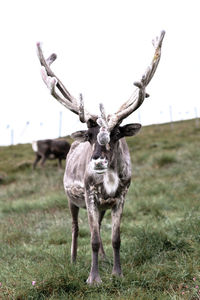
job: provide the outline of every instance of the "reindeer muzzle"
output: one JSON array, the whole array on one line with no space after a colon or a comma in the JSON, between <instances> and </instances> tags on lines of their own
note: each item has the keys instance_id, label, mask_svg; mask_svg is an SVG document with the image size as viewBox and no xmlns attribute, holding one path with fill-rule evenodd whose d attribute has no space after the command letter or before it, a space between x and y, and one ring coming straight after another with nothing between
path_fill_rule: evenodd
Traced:
<instances>
[{"instance_id":1,"label":"reindeer muzzle","mask_svg":"<svg viewBox=\"0 0 200 300\"><path fill-rule=\"evenodd\" d=\"M91 162L93 171L94 171L99 174L102 174L106 172L108 167L108 163L107 159L103 158L99 158L97 159L92 159L92 161Z\"/></svg>"}]
</instances>

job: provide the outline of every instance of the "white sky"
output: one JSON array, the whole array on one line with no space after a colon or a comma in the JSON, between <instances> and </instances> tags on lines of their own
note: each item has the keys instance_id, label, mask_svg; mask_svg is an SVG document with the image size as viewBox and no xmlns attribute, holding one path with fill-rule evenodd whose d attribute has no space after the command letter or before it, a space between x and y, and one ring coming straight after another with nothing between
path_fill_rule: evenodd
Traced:
<instances>
[{"instance_id":1,"label":"white sky","mask_svg":"<svg viewBox=\"0 0 200 300\"><path fill-rule=\"evenodd\" d=\"M84 127L78 122L78 117L58 103L50 95L40 76L40 67L36 52L36 42L41 41L43 45L43 50L47 57L54 52L59 56L52 66L53 70L73 95L77 98L82 91L86 107L93 112L98 112L99 102L103 102L108 113L116 111L121 104L128 99L134 90L133 82L140 79L152 59L154 50L151 41L164 29L166 33L163 43L161 60L155 75L147 89L151 97L146 100L138 112L134 113L126 122L136 122L141 121L142 125L154 123L170 121L169 107L171 106L174 120L195 117L195 107L200 117L199 84L200 29L199 0L94 0L8 0L0 2L0 22L1 42L0 53L1 57L0 70L1 93L0 100L0 145L6 145L11 143L11 131L14 131L14 143L30 142L35 139L50 138L56 138L59 134L59 116L62 111L62 136Z\"/></svg>"}]
</instances>

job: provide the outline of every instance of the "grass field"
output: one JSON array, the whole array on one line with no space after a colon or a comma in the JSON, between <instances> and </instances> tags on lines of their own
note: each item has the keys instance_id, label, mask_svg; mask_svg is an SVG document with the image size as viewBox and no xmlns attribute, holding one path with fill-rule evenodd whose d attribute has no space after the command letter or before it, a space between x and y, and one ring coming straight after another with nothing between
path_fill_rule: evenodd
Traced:
<instances>
[{"instance_id":1,"label":"grass field","mask_svg":"<svg viewBox=\"0 0 200 300\"><path fill-rule=\"evenodd\" d=\"M121 226L121 259L124 278L111 277L112 265L111 229L110 214L108 210L102 225L102 237L108 260L100 262L100 272L103 284L99 286L88 286L85 282L88 276L91 261L90 236L87 219L87 214L85 210L80 211L80 229L77 265L70 264L71 220L62 182L64 169L58 170L56 161L48 161L44 169L38 168L32 172L32 163L34 159L34 154L29 144L4 147L0 147L0 299L14 299L18 300L41 299L125 299L159 299L200 299L200 161L200 128L196 128L194 120L174 123L173 130L169 124L144 127L138 135L127 140L131 151L133 170L133 175L131 187L127 196Z\"/></svg>"}]
</instances>

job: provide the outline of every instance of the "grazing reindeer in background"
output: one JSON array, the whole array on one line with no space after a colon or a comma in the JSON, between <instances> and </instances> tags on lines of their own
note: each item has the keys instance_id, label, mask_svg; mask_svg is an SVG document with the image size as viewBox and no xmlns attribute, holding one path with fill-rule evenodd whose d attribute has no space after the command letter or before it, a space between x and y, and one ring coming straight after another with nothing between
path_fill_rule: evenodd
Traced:
<instances>
[{"instance_id":1,"label":"grazing reindeer in background","mask_svg":"<svg viewBox=\"0 0 200 300\"><path fill-rule=\"evenodd\" d=\"M36 156L35 160L33 164L33 169L35 169L38 162L41 160L41 166L43 167L46 160L47 159L58 159L59 166L61 169L62 165L62 160L65 159L70 149L70 145L66 140L50 139L45 139L47 140L43 140L33 141L32 144L33 151L35 152Z\"/></svg>"},{"instance_id":2,"label":"grazing reindeer in background","mask_svg":"<svg viewBox=\"0 0 200 300\"><path fill-rule=\"evenodd\" d=\"M141 128L141 124L129 124L124 126L120 126L121 122L132 113L139 108L147 95L145 89L154 75L161 56L161 47L165 33L163 30L160 35L153 43L155 49L155 53L151 64L140 81L133 84L137 87L132 97L119 108L117 112L107 116L102 104L100 104L100 116L95 115L84 109L83 101L81 96L79 101L71 95L60 80L54 74L50 68L51 63L56 59L56 55L52 54L48 59L45 59L40 44L37 44L38 56L43 69L41 71L43 80L55 98L68 109L79 116L80 121L87 124L87 130L75 132L72 136L76 141L72 145L66 161L66 168L64 178L64 188L68 197L72 220L72 235L71 256L72 262L75 262L77 254L78 218L79 208L86 208L87 210L91 234L92 260L91 268L87 283L92 284L101 282L98 265L98 253L105 255L100 234L101 223L106 210L111 208L112 216L112 242L114 258L113 275L122 275L120 260L120 223L126 194L128 190L131 180L131 160L127 144L124 137L135 135Z\"/></svg>"}]
</instances>

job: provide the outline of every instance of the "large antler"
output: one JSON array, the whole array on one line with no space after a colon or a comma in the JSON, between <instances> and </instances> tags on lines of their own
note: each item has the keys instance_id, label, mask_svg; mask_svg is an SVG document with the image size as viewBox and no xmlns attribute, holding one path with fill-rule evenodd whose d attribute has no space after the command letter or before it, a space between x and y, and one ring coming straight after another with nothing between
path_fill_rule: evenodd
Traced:
<instances>
[{"instance_id":1,"label":"large antler","mask_svg":"<svg viewBox=\"0 0 200 300\"><path fill-rule=\"evenodd\" d=\"M82 100L82 95L80 95L80 101L79 101L71 95L64 85L52 71L50 67L51 64L56 60L57 56L55 53L51 54L49 58L45 59L42 51L41 44L37 42L37 52L40 63L42 67L41 69L41 73L43 80L49 89L51 93L51 95L55 98L63 105L68 109L80 116L79 117L81 122L86 122L90 119L96 121L98 117L98 116L90 114L89 112L84 109L83 98Z\"/></svg>"},{"instance_id":2,"label":"large antler","mask_svg":"<svg viewBox=\"0 0 200 300\"><path fill-rule=\"evenodd\" d=\"M143 102L145 98L149 96L145 91L146 86L148 85L152 78L157 68L161 55L161 50L162 42L166 31L162 31L159 38L158 36L155 40L155 42L153 39L153 45L155 49L155 51L153 59L150 65L147 69L141 80L138 82L134 82L134 84L137 88L131 96L129 100L124 103L118 110L117 112L109 116L108 117L108 125L110 132L117 124L121 124L122 120L129 116L129 115L140 107Z\"/></svg>"}]
</instances>

